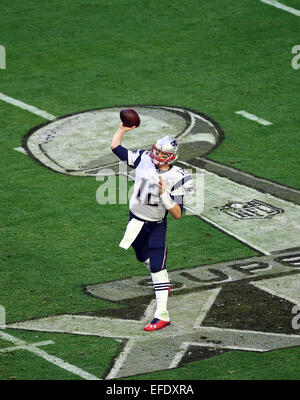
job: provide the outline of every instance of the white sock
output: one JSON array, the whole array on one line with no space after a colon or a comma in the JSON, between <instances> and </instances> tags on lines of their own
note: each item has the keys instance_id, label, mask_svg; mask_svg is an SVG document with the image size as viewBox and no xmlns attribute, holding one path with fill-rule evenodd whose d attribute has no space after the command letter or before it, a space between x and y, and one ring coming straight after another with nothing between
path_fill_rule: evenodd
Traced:
<instances>
[{"instance_id":1,"label":"white sock","mask_svg":"<svg viewBox=\"0 0 300 400\"><path fill-rule=\"evenodd\" d=\"M167 270L165 269L155 273L151 273L152 279L154 286L156 298L157 306L155 314L155 317L164 321L169 321L169 314L167 310L167 305L170 282L168 276Z\"/></svg>"}]
</instances>

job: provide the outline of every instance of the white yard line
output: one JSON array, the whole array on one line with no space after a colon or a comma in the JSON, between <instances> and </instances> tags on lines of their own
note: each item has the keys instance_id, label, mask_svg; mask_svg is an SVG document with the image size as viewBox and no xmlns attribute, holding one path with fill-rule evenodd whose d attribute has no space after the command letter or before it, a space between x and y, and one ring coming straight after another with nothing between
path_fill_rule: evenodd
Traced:
<instances>
[{"instance_id":1,"label":"white yard line","mask_svg":"<svg viewBox=\"0 0 300 400\"><path fill-rule=\"evenodd\" d=\"M101 380L93 375L75 366L70 364L59 358L49 354L43 350L36 347L39 344L29 344L24 341L17 338L7 333L0 331L0 338L13 343L17 346L30 352L36 355L41 357L51 363L76 375L88 380Z\"/></svg>"},{"instance_id":2,"label":"white yard line","mask_svg":"<svg viewBox=\"0 0 300 400\"><path fill-rule=\"evenodd\" d=\"M28 111L34 114L51 121L52 120L56 119L56 116L53 115L43 110L41 110L33 106L8 96L0 92L0 100L20 108ZM13 149L17 151L18 151L26 155L28 155L27 154L24 148L20 147L17 147Z\"/></svg>"},{"instance_id":3,"label":"white yard line","mask_svg":"<svg viewBox=\"0 0 300 400\"><path fill-rule=\"evenodd\" d=\"M262 2L268 5L272 6L290 13L294 15L299 17L300 15L300 10L295 9L279 2L275 0L259 0Z\"/></svg>"},{"instance_id":4,"label":"white yard line","mask_svg":"<svg viewBox=\"0 0 300 400\"><path fill-rule=\"evenodd\" d=\"M241 110L242 111L237 111L234 113L241 115L246 118L254 121L262 125L268 126L266 125L271 125L272 123L256 116L256 115L248 113L247 111Z\"/></svg>"},{"instance_id":5,"label":"white yard line","mask_svg":"<svg viewBox=\"0 0 300 400\"><path fill-rule=\"evenodd\" d=\"M8 96L0 92L0 100L13 105L20 108L28 111L39 116L48 120L53 120L57 117L45 111L39 109L33 106Z\"/></svg>"},{"instance_id":6,"label":"white yard line","mask_svg":"<svg viewBox=\"0 0 300 400\"><path fill-rule=\"evenodd\" d=\"M19 345L17 346L13 346L2 349L0 349L0 353L4 353L13 351L18 350L25 350L27 349L27 345ZM54 343L51 339L50 341L45 341L33 343L31 345L35 347L39 346L43 346L51 344L55 344Z\"/></svg>"}]
</instances>

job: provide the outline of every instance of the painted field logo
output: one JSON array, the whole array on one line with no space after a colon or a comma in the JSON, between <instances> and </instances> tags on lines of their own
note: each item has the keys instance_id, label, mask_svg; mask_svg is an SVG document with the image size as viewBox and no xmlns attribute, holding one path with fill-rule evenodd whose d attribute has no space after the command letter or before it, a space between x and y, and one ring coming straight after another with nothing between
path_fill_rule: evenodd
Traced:
<instances>
[{"instance_id":1,"label":"painted field logo","mask_svg":"<svg viewBox=\"0 0 300 400\"><path fill-rule=\"evenodd\" d=\"M300 191L267 182L269 191L265 189L266 182L219 164L214 163L202 156L214 150L222 141L223 133L220 127L208 117L200 113L181 108L158 106L126 106L135 109L141 117L141 127L124 137L124 145L130 149L149 149L159 136L172 134L178 139L180 147L180 158L177 162L183 168L192 167L205 172L205 205L200 217L225 233L231 235L259 252L259 256L244 259L180 269L169 272L172 289L168 306L171 318L171 326L167 329L150 334L142 329L156 310L156 302L153 298L153 289L150 276L136 276L122 280L88 285L83 288L85 293L94 297L120 304L120 307L77 314L54 315L12 324L7 328L64 333L112 338L122 342L103 379L115 379L179 367L188 362L200 360L233 350L263 352L300 345L299 323L300 287L300 250L299 243ZM119 111L125 106L88 111L63 117L31 130L24 138L23 146L30 156L44 166L57 172L77 176L100 176L130 175L127 171L119 171L119 162L110 150L111 139L120 124Z\"/></svg>"},{"instance_id":2,"label":"painted field logo","mask_svg":"<svg viewBox=\"0 0 300 400\"><path fill-rule=\"evenodd\" d=\"M279 258L272 256L262 256L210 265L202 265L194 268L177 270L169 273L172 286L169 308L171 319L171 326L167 329L150 334L142 329L145 323L157 308L150 283L151 277L137 276L127 279L86 286L84 290L88 295L121 304L120 308L77 314L57 315L15 323L7 328L26 329L36 331L55 332L113 338L123 341L121 346L105 375L104 379L114 379L179 367L188 362L215 356L224 352L238 350L243 351L263 352L295 346L300 346L299 324L300 284L300 269L298 265L286 266L279 261L282 257L290 259L299 258L299 250L287 251Z\"/></svg>"},{"instance_id":3,"label":"painted field logo","mask_svg":"<svg viewBox=\"0 0 300 400\"><path fill-rule=\"evenodd\" d=\"M230 201L223 206L218 209L227 214L236 218L245 220L248 219L268 219L273 217L276 215L281 214L285 211L283 209L270 205L258 200L254 199L246 202L236 202Z\"/></svg>"},{"instance_id":4,"label":"painted field logo","mask_svg":"<svg viewBox=\"0 0 300 400\"><path fill-rule=\"evenodd\" d=\"M124 108L134 108L141 117L141 125L124 137L124 146L131 150L140 149L150 150L157 138L166 135L175 136L179 142L181 160L188 160L198 156L202 156L212 151L220 144L224 137L222 129L209 117L201 113L182 108L162 106L127 106L98 109L64 116L41 126L34 128L27 133L23 139L22 145L31 157L44 166L57 172L77 176L96 176L101 169L117 167L119 162L117 158L111 151L110 147L111 139L121 123L119 115L120 110Z\"/></svg>"}]
</instances>

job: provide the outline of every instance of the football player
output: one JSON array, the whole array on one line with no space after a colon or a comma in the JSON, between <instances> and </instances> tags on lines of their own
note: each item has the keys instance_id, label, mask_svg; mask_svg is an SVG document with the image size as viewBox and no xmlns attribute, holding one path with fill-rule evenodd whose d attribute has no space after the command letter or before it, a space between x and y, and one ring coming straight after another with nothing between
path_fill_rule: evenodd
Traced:
<instances>
[{"instance_id":1,"label":"football player","mask_svg":"<svg viewBox=\"0 0 300 400\"><path fill-rule=\"evenodd\" d=\"M192 175L180 168L171 164L178 158L178 141L173 136L165 136L157 140L151 151L141 150L130 151L121 145L124 134L135 127L125 127L122 123L113 137L111 146L112 152L129 166L135 169L135 176L134 191L129 204L129 220L126 231L120 244L122 248L128 249L131 245L135 251L138 261L143 262L150 271L155 292L156 300L156 308L154 319L144 327L144 331L152 331L164 328L170 325L170 320L167 308L168 295L170 290L170 283L166 267L167 254L166 237L168 212L177 220L182 216L183 206L183 195L193 193Z\"/></svg>"}]
</instances>

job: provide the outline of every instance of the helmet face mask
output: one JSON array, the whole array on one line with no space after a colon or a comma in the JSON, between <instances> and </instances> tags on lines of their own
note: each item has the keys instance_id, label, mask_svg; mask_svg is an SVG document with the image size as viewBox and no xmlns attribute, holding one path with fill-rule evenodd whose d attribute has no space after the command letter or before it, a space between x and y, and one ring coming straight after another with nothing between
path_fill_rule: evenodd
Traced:
<instances>
[{"instance_id":1,"label":"helmet face mask","mask_svg":"<svg viewBox=\"0 0 300 400\"><path fill-rule=\"evenodd\" d=\"M152 146L151 154L150 154L152 162L158 167L163 166L167 166L172 163L177 159L178 143L174 137L170 136L166 136L157 140L156 144Z\"/></svg>"}]
</instances>

